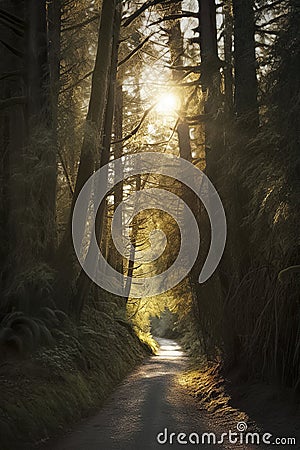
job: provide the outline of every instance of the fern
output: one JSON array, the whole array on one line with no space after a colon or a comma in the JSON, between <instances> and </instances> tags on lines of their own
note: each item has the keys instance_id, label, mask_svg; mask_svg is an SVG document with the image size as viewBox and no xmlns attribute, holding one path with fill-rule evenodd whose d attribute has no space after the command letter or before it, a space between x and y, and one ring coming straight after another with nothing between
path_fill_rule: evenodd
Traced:
<instances>
[{"instance_id":1,"label":"fern","mask_svg":"<svg viewBox=\"0 0 300 450\"><path fill-rule=\"evenodd\" d=\"M11 353L16 353L21 354L35 350L41 346L49 346L54 345L56 341L55 336L59 336L58 329L67 319L66 314L59 310L46 307L40 308L38 317L32 317L26 316L22 311L15 311L4 316L0 324L0 345L2 349L5 349L5 355L9 355Z\"/></svg>"}]
</instances>

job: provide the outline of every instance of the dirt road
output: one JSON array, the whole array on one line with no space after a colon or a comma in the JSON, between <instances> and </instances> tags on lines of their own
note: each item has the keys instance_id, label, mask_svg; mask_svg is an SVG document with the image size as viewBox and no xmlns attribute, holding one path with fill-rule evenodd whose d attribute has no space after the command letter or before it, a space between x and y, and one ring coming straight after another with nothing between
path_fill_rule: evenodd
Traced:
<instances>
[{"instance_id":1,"label":"dirt road","mask_svg":"<svg viewBox=\"0 0 300 450\"><path fill-rule=\"evenodd\" d=\"M53 450L150 450L166 448L168 449L199 448L199 445L183 443L191 437L192 442L197 439L195 435L190 436L191 433L201 434L210 431L205 420L205 414L198 410L196 403L176 381L176 375L185 368L187 359L177 344L171 340L160 339L160 351L158 356L152 357L127 378L117 389L97 415L87 420L80 426L56 442L52 442L47 448ZM219 449L225 447L214 445L200 445L202 449ZM179 439L182 443L178 442L178 433L184 433L188 436L180 435ZM170 434L176 432L176 436Z\"/></svg>"}]
</instances>

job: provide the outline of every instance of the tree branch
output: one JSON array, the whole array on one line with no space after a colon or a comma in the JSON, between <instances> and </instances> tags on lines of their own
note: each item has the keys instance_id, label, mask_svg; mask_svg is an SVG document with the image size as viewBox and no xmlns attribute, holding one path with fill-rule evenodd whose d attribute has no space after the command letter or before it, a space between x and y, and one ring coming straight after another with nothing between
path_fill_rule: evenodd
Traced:
<instances>
[{"instance_id":1,"label":"tree branch","mask_svg":"<svg viewBox=\"0 0 300 450\"><path fill-rule=\"evenodd\" d=\"M61 152L58 149L58 153L65 177L67 181L67 182L71 195L72 198L74 194L74 188L73 188L71 180L68 173L66 165Z\"/></svg>"},{"instance_id":2,"label":"tree branch","mask_svg":"<svg viewBox=\"0 0 300 450\"><path fill-rule=\"evenodd\" d=\"M13 47L4 41L2 40L0 40L0 43L16 56L21 58L22 56L23 58L23 53L17 49Z\"/></svg>"},{"instance_id":3,"label":"tree branch","mask_svg":"<svg viewBox=\"0 0 300 450\"><path fill-rule=\"evenodd\" d=\"M66 27L62 29L62 32L70 31L74 30L78 28L81 28L91 23L96 20L98 20L100 19L100 15L96 15L78 24L75 24L71 26Z\"/></svg>"},{"instance_id":4,"label":"tree branch","mask_svg":"<svg viewBox=\"0 0 300 450\"><path fill-rule=\"evenodd\" d=\"M260 35L267 34L277 36L278 36L280 32L276 30L263 30L258 28L257 27L255 32L258 34L262 34Z\"/></svg>"},{"instance_id":5,"label":"tree branch","mask_svg":"<svg viewBox=\"0 0 300 450\"><path fill-rule=\"evenodd\" d=\"M129 60L145 45L155 33L155 32L153 33L147 37L134 49L122 60L118 63L118 65L119 67L125 63Z\"/></svg>"},{"instance_id":6,"label":"tree branch","mask_svg":"<svg viewBox=\"0 0 300 450\"><path fill-rule=\"evenodd\" d=\"M62 93L66 92L71 89L72 89L78 85L93 74L94 71L91 71L89 72L82 77L81 79L74 83L70 86L68 86L62 90L61 91L60 93Z\"/></svg>"},{"instance_id":7,"label":"tree branch","mask_svg":"<svg viewBox=\"0 0 300 450\"><path fill-rule=\"evenodd\" d=\"M256 9L255 8L255 13L259 13L266 10L267 9L272 9L276 6L278 6L285 2L285 0L277 0L270 4L266 4Z\"/></svg>"},{"instance_id":8,"label":"tree branch","mask_svg":"<svg viewBox=\"0 0 300 450\"><path fill-rule=\"evenodd\" d=\"M195 18L199 18L199 17L198 13L187 11L182 11L182 13L165 16L156 21L149 24L149 26L152 26L157 25L165 21L176 20L183 18L188 18L192 17Z\"/></svg>"},{"instance_id":9,"label":"tree branch","mask_svg":"<svg viewBox=\"0 0 300 450\"><path fill-rule=\"evenodd\" d=\"M126 136L119 140L115 141L112 142L112 145L124 142L132 138L138 132L145 120L149 114L154 108L157 104L156 102L155 104L151 105L144 113L138 125Z\"/></svg>"},{"instance_id":10,"label":"tree branch","mask_svg":"<svg viewBox=\"0 0 300 450\"><path fill-rule=\"evenodd\" d=\"M123 27L127 27L128 26L138 17L145 11L150 7L153 6L163 3L165 5L176 3L180 3L182 1L180 0L174 0L166 2L163 0L148 0L139 8L132 14L129 16L124 18L123 21Z\"/></svg>"},{"instance_id":11,"label":"tree branch","mask_svg":"<svg viewBox=\"0 0 300 450\"><path fill-rule=\"evenodd\" d=\"M272 19L271 19L268 21L262 24L257 25L257 28L261 29L262 28L277 22L281 19L288 17L288 13L284 14L283 14Z\"/></svg>"},{"instance_id":12,"label":"tree branch","mask_svg":"<svg viewBox=\"0 0 300 450\"><path fill-rule=\"evenodd\" d=\"M24 75L24 72L21 70L15 70L17 71L7 72L0 75L0 81L5 80L3 79L11 78Z\"/></svg>"},{"instance_id":13,"label":"tree branch","mask_svg":"<svg viewBox=\"0 0 300 450\"><path fill-rule=\"evenodd\" d=\"M13 97L6 99L0 99L0 110L2 110L12 106L26 104L27 100L27 97L23 96L19 97Z\"/></svg>"}]
</instances>

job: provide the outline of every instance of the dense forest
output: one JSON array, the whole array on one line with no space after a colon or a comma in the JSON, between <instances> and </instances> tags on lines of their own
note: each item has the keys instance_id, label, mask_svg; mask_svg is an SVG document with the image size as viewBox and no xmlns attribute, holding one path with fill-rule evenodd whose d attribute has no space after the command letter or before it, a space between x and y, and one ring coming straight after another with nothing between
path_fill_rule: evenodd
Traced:
<instances>
[{"instance_id":1,"label":"dense forest","mask_svg":"<svg viewBox=\"0 0 300 450\"><path fill-rule=\"evenodd\" d=\"M156 346L150 332L164 320L170 336L179 339L194 356L217 362L223 374L238 367L242 375L300 391L300 251L299 230L300 168L299 145L300 75L300 8L298 0L80 0L1 0L0 5L0 211L0 378L17 380L16 368L31 379L39 378L37 366L55 366L55 357L67 372L66 361L100 373L113 372L113 384ZM199 276L213 251L211 242L225 238L225 230L214 233L214 218L207 211L216 198L222 203L226 217L227 236L225 250L220 243L214 272L199 284ZM180 169L187 165L191 180L198 175L213 186L215 197L206 197L192 189ZM180 248L196 249L191 270L187 273ZM184 231L194 219L201 236ZM4 398L8 416L16 413L9 407L11 392ZM16 432L10 419L2 418L0 424ZM165 284L162 274L176 265ZM42 438L40 431L35 430L30 439ZM86 204L82 201L84 188L88 193ZM91 245L94 239L99 253Z\"/></svg>"}]
</instances>

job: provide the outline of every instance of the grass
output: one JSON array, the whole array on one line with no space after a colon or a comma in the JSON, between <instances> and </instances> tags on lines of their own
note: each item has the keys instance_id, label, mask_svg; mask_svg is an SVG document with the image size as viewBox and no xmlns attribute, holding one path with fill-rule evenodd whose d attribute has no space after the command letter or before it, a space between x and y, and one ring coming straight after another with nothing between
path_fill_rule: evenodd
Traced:
<instances>
[{"instance_id":1,"label":"grass","mask_svg":"<svg viewBox=\"0 0 300 450\"><path fill-rule=\"evenodd\" d=\"M274 384L267 384L257 380L241 379L240 369L236 369L224 377L220 362L210 362L194 359L188 369L178 376L178 381L197 401L201 409L207 411L210 422L220 429L220 433L236 429L237 423L242 421L247 423L249 431L271 433L275 436L293 436L299 440L300 432L300 413L299 400L294 395L293 390Z\"/></svg>"},{"instance_id":2,"label":"grass","mask_svg":"<svg viewBox=\"0 0 300 450\"><path fill-rule=\"evenodd\" d=\"M67 429L82 418L86 416L101 405L120 380L151 351L147 345L141 343L129 326L125 326L109 317L104 318L101 314L93 311L93 326L83 322L79 327L61 331L56 346L41 349L29 358L11 360L7 361L0 366L0 393L1 397L0 412L0 450L9 450L30 449Z\"/></svg>"},{"instance_id":3,"label":"grass","mask_svg":"<svg viewBox=\"0 0 300 450\"><path fill-rule=\"evenodd\" d=\"M190 395L197 399L201 407L214 415L225 417L229 416L235 417L237 421L247 420L247 416L245 413L235 410L230 404L231 398L226 391L225 382L220 370L220 363L216 362L207 363L202 360L201 361L193 360L188 370L178 376L178 380L179 384L187 389Z\"/></svg>"}]
</instances>

